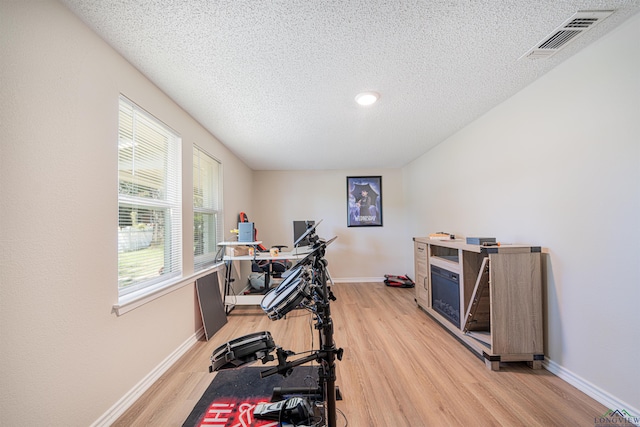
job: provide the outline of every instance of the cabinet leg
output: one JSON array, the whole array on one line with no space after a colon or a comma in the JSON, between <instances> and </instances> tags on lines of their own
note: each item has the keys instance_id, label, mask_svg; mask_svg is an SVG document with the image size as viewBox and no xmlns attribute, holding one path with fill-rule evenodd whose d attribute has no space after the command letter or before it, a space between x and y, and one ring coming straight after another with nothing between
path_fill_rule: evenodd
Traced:
<instances>
[{"instance_id":1,"label":"cabinet leg","mask_svg":"<svg viewBox=\"0 0 640 427\"><path fill-rule=\"evenodd\" d=\"M483 355L486 367L493 371L498 371L500 366L500 359L501 359L499 355L490 355L483 351Z\"/></svg>"},{"instance_id":2,"label":"cabinet leg","mask_svg":"<svg viewBox=\"0 0 640 427\"><path fill-rule=\"evenodd\" d=\"M532 361L527 362L529 367L532 369L541 369L542 367L542 360L536 359L535 359Z\"/></svg>"},{"instance_id":3,"label":"cabinet leg","mask_svg":"<svg viewBox=\"0 0 640 427\"><path fill-rule=\"evenodd\" d=\"M494 361L487 359L485 359L485 366L489 369L493 371L499 371L500 366L500 362L498 361Z\"/></svg>"}]
</instances>

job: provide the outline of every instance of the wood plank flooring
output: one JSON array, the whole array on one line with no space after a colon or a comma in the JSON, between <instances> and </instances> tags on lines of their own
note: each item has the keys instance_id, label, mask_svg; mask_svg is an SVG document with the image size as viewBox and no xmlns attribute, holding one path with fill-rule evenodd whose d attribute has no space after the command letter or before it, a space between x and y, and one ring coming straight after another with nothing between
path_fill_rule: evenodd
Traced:
<instances>
[{"instance_id":1,"label":"wood plank flooring","mask_svg":"<svg viewBox=\"0 0 640 427\"><path fill-rule=\"evenodd\" d=\"M544 369L532 370L524 363L504 363L498 372L489 371L482 361L415 305L413 289L388 288L382 283L349 283L335 285L332 289L338 300L331 304L337 346L344 348L344 356L337 366L337 381L344 398L336 406L345 415L338 414L338 424L358 427L380 426L399 427L442 426L593 426L594 418L606 412L607 408ZM208 342L199 342L166 373L116 422L113 426L180 426L215 375L208 372L209 358L216 347L234 338L253 332L269 330L278 346L297 352L302 352L318 346L318 337L310 314L303 310L292 311L284 320L272 321L257 307L242 306L234 309L228 317L228 323Z\"/></svg>"}]
</instances>

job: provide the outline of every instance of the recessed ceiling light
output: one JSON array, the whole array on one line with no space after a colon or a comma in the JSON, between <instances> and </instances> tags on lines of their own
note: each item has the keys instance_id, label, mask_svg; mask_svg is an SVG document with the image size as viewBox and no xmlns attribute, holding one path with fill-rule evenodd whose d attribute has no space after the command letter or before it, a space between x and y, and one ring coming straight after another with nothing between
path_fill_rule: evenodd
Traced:
<instances>
[{"instance_id":1,"label":"recessed ceiling light","mask_svg":"<svg viewBox=\"0 0 640 427\"><path fill-rule=\"evenodd\" d=\"M370 91L368 92L363 92L358 94L355 98L356 102L360 105L365 106L371 105L373 104L379 99L380 95L379 93Z\"/></svg>"}]
</instances>

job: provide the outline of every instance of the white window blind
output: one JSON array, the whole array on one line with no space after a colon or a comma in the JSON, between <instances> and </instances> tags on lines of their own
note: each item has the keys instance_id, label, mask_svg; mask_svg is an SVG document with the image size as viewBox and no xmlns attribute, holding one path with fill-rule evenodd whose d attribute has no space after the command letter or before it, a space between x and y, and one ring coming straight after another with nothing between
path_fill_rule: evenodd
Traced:
<instances>
[{"instance_id":1,"label":"white window blind","mask_svg":"<svg viewBox=\"0 0 640 427\"><path fill-rule=\"evenodd\" d=\"M119 106L118 168L119 187L118 250L118 286L120 296L161 284L182 274L181 176L181 141L178 135L158 120L125 98L121 96Z\"/></svg>"},{"instance_id":2,"label":"white window blind","mask_svg":"<svg viewBox=\"0 0 640 427\"><path fill-rule=\"evenodd\" d=\"M217 251L217 245L222 239L222 226L221 199L220 195L221 169L220 163L199 148L194 145L193 152L193 198L194 220L194 272L214 264Z\"/></svg>"}]
</instances>

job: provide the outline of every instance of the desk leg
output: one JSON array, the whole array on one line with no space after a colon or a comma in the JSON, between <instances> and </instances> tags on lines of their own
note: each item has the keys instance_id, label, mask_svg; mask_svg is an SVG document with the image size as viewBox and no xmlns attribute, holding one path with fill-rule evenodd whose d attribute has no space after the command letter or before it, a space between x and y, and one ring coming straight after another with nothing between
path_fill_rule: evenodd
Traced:
<instances>
[{"instance_id":1,"label":"desk leg","mask_svg":"<svg viewBox=\"0 0 640 427\"><path fill-rule=\"evenodd\" d=\"M268 292L270 288L270 279L272 271L272 262L270 259L268 262L267 270L265 273L265 277L264 281L265 287L264 293Z\"/></svg>"},{"instance_id":2,"label":"desk leg","mask_svg":"<svg viewBox=\"0 0 640 427\"><path fill-rule=\"evenodd\" d=\"M226 297L229 295L232 288L232 261L226 261L225 264L226 269L225 274L225 287L224 291L223 302L225 309L225 314L229 314L229 313L233 308L232 306L230 309L226 302Z\"/></svg>"}]
</instances>

